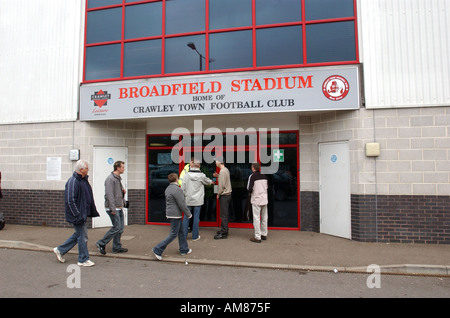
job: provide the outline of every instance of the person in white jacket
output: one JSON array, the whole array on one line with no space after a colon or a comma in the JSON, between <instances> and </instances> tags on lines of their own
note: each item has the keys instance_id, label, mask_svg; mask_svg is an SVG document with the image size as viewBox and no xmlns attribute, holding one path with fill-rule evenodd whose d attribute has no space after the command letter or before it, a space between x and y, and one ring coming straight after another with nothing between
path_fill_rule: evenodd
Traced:
<instances>
[{"instance_id":1,"label":"person in white jacket","mask_svg":"<svg viewBox=\"0 0 450 318\"><path fill-rule=\"evenodd\" d=\"M205 175L200 169L200 163L198 159L194 159L193 163L191 163L189 171L184 174L183 180L181 187L185 196L186 203L193 216L192 236L192 240L196 241L200 239L199 230L200 213L202 205L204 204L204 200L205 192L204 187L215 183ZM182 226L184 227L186 236L187 236L189 224L189 219L185 218L184 217Z\"/></svg>"},{"instance_id":2,"label":"person in white jacket","mask_svg":"<svg viewBox=\"0 0 450 318\"><path fill-rule=\"evenodd\" d=\"M267 228L268 220L268 212L267 208L268 202L268 179L266 175L260 173L260 163L252 163L251 170L252 168L253 174L249 178L247 188L248 191L251 196L251 200L253 215L253 223L255 231L255 235L249 240L256 243L261 243L261 240L267 240L268 226Z\"/></svg>"}]
</instances>

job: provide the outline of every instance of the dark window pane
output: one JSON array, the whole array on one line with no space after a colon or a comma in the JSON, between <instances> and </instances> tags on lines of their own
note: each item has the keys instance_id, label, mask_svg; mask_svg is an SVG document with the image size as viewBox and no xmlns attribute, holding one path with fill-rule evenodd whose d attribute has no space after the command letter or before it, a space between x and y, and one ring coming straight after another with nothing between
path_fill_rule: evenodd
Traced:
<instances>
[{"instance_id":1,"label":"dark window pane","mask_svg":"<svg viewBox=\"0 0 450 318\"><path fill-rule=\"evenodd\" d=\"M178 137L176 140L172 140L172 136L170 135L162 136L152 135L148 137L148 146L151 147L172 147L176 145L179 142Z\"/></svg>"},{"instance_id":2,"label":"dark window pane","mask_svg":"<svg viewBox=\"0 0 450 318\"><path fill-rule=\"evenodd\" d=\"M114 8L110 9L88 12L87 19L87 44L93 43L113 41L121 40L122 8Z\"/></svg>"},{"instance_id":3,"label":"dark window pane","mask_svg":"<svg viewBox=\"0 0 450 318\"><path fill-rule=\"evenodd\" d=\"M191 72L200 70L200 53L203 57L201 59L201 66L202 70L205 70L205 59L203 58L205 55L205 38L202 34L197 36L192 36L172 38L167 38L165 44L165 73ZM187 45L189 43L193 43L198 53Z\"/></svg>"},{"instance_id":4,"label":"dark window pane","mask_svg":"<svg viewBox=\"0 0 450 318\"><path fill-rule=\"evenodd\" d=\"M138 5L128 6L126 7L125 16L125 39L129 39L142 37L159 36L162 34L162 5L161 1L156 3L151 3Z\"/></svg>"},{"instance_id":5,"label":"dark window pane","mask_svg":"<svg viewBox=\"0 0 450 318\"><path fill-rule=\"evenodd\" d=\"M298 227L298 200L297 177L298 170L297 161L297 156L298 150L295 146L294 148L283 148L284 156L283 162L280 162L278 166L278 172L268 175L269 179L269 184L268 197L269 195L268 212L269 217L268 222L269 226L282 227ZM260 149L260 152L265 151L273 151L273 149Z\"/></svg>"},{"instance_id":6,"label":"dark window pane","mask_svg":"<svg viewBox=\"0 0 450 318\"><path fill-rule=\"evenodd\" d=\"M353 0L338 0L340 1L332 0L305 0L305 10L306 20L330 19L335 18L349 17L353 17L354 13Z\"/></svg>"},{"instance_id":7,"label":"dark window pane","mask_svg":"<svg viewBox=\"0 0 450 318\"><path fill-rule=\"evenodd\" d=\"M168 223L166 216L166 209L164 192L169 184L168 177L169 173L179 173L179 166L172 161L171 153L171 149L165 150L149 150L148 155L148 222L161 222Z\"/></svg>"},{"instance_id":8,"label":"dark window pane","mask_svg":"<svg viewBox=\"0 0 450 318\"><path fill-rule=\"evenodd\" d=\"M121 44L115 44L113 45L107 45L103 46L91 47L86 48L86 60L85 79L90 80L116 78L120 76L120 68Z\"/></svg>"},{"instance_id":9,"label":"dark window pane","mask_svg":"<svg viewBox=\"0 0 450 318\"><path fill-rule=\"evenodd\" d=\"M166 34L186 33L205 30L205 0L172 0L166 2Z\"/></svg>"},{"instance_id":10,"label":"dark window pane","mask_svg":"<svg viewBox=\"0 0 450 318\"><path fill-rule=\"evenodd\" d=\"M211 34L210 37L210 57L215 61L210 64L210 70L241 68L252 67L252 31L248 30L249 31L241 31Z\"/></svg>"},{"instance_id":11,"label":"dark window pane","mask_svg":"<svg viewBox=\"0 0 450 318\"><path fill-rule=\"evenodd\" d=\"M301 0L279 0L275 1L271 0L256 0L256 25L269 24L281 23L290 22L296 22L301 21L302 14L301 7Z\"/></svg>"},{"instance_id":12,"label":"dark window pane","mask_svg":"<svg viewBox=\"0 0 450 318\"><path fill-rule=\"evenodd\" d=\"M161 40L152 40L150 41L145 41L125 43L124 54L124 76L135 76L159 74L161 73Z\"/></svg>"},{"instance_id":13,"label":"dark window pane","mask_svg":"<svg viewBox=\"0 0 450 318\"><path fill-rule=\"evenodd\" d=\"M278 135L278 138L273 137L273 141L272 138L272 134L270 133L261 133L260 138L260 139L268 145L297 145L297 134L295 133L281 133L281 131Z\"/></svg>"},{"instance_id":14,"label":"dark window pane","mask_svg":"<svg viewBox=\"0 0 450 318\"><path fill-rule=\"evenodd\" d=\"M290 27L259 29L256 32L257 64L259 66L283 65L296 64L303 64L302 43L302 35L301 26L292 26Z\"/></svg>"},{"instance_id":15,"label":"dark window pane","mask_svg":"<svg viewBox=\"0 0 450 318\"><path fill-rule=\"evenodd\" d=\"M341 22L317 24L306 25L307 55L307 62L310 63L331 62L344 61L352 61L356 60L355 33L354 22L351 21L347 22Z\"/></svg>"},{"instance_id":16,"label":"dark window pane","mask_svg":"<svg viewBox=\"0 0 450 318\"><path fill-rule=\"evenodd\" d=\"M252 0L210 0L209 7L209 22L211 30L247 26L252 26Z\"/></svg>"},{"instance_id":17,"label":"dark window pane","mask_svg":"<svg viewBox=\"0 0 450 318\"><path fill-rule=\"evenodd\" d=\"M88 3L88 8L93 8L107 6L111 5L122 4L122 0L89 0Z\"/></svg>"}]
</instances>

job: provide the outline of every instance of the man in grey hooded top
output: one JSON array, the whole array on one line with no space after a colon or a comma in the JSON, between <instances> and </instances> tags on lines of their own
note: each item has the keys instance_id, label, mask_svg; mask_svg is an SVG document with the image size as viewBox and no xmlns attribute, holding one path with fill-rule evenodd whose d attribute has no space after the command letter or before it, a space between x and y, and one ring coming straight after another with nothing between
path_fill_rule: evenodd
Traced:
<instances>
[{"instance_id":1,"label":"man in grey hooded top","mask_svg":"<svg viewBox=\"0 0 450 318\"><path fill-rule=\"evenodd\" d=\"M199 231L199 226L200 214L201 208L204 203L205 190L204 187L205 186L213 184L213 181L207 177L200 169L200 163L198 159L194 159L194 160L190 167L189 171L185 173L181 187L185 196L187 205L193 216L192 239L194 241L200 240ZM189 222L190 221L185 218L183 221L183 227L187 237Z\"/></svg>"}]
</instances>

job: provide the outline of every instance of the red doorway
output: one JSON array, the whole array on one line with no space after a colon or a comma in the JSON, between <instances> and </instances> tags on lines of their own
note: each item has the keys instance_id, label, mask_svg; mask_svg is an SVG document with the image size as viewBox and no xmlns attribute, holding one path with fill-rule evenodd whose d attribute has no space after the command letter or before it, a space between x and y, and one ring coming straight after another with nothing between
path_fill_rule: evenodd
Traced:
<instances>
[{"instance_id":1,"label":"red doorway","mask_svg":"<svg viewBox=\"0 0 450 318\"><path fill-rule=\"evenodd\" d=\"M225 159L225 166L229 169L232 186L232 199L229 210L229 228L252 228L252 222L248 218L245 209L247 202L247 182L251 172L251 162L261 161L261 152L271 153L272 148L280 149L283 155L277 171L270 175L271 181L271 187L269 193L269 229L284 229L299 230L300 226L298 158L298 131L288 131L279 133L279 140L276 144L270 138L270 134L264 135L257 132L248 136L245 143L226 143L226 138L230 138L228 133L224 138L223 146L216 149L209 147L209 140L202 141L202 146L191 146L189 156L202 159L201 169L209 178L214 179L213 174L217 169L210 157L221 156ZM147 135L147 206L146 220L147 224L166 224L164 191L168 184L167 175L172 172L179 173L183 170L188 159L182 158L179 164L173 162L171 158L172 150L179 145L179 140L171 140L171 135ZM206 186L205 191L205 202L200 213L200 226L207 227L220 227L220 212L213 186ZM261 146L253 140L264 137L268 139L267 146ZM191 136L192 145L198 136ZM238 138L238 134L234 134L231 138ZM211 156L209 157L204 156L205 152Z\"/></svg>"}]
</instances>

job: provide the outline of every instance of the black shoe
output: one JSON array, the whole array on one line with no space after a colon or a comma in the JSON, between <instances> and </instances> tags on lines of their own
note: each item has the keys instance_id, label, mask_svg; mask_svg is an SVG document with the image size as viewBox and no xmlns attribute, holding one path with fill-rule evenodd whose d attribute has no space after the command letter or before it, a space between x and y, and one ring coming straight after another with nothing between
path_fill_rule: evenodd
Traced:
<instances>
[{"instance_id":1,"label":"black shoe","mask_svg":"<svg viewBox=\"0 0 450 318\"><path fill-rule=\"evenodd\" d=\"M103 255L104 255L106 254L105 247L104 245L100 245L99 243L96 243L97 248L98 248L100 253Z\"/></svg>"},{"instance_id":2,"label":"black shoe","mask_svg":"<svg viewBox=\"0 0 450 318\"><path fill-rule=\"evenodd\" d=\"M213 239L226 239L228 235L223 233L219 233L213 237L215 238Z\"/></svg>"},{"instance_id":3,"label":"black shoe","mask_svg":"<svg viewBox=\"0 0 450 318\"><path fill-rule=\"evenodd\" d=\"M263 240L267 240L267 236L265 236L261 235L261 239Z\"/></svg>"},{"instance_id":4,"label":"black shoe","mask_svg":"<svg viewBox=\"0 0 450 318\"><path fill-rule=\"evenodd\" d=\"M124 248L120 248L120 249L113 251L113 253L124 253L128 252L128 249Z\"/></svg>"}]
</instances>

